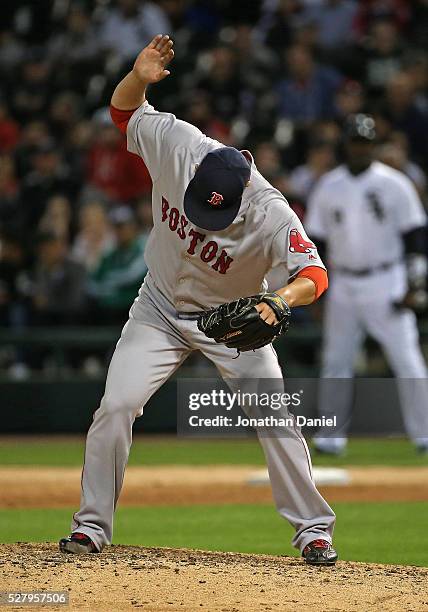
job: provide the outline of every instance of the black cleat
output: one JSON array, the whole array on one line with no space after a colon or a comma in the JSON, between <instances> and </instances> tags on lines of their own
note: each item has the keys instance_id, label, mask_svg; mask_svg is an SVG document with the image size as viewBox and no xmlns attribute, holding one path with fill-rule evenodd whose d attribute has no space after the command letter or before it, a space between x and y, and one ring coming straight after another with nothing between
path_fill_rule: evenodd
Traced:
<instances>
[{"instance_id":1,"label":"black cleat","mask_svg":"<svg viewBox=\"0 0 428 612\"><path fill-rule=\"evenodd\" d=\"M334 566L338 558L338 555L336 551L328 541L322 539L318 539L309 543L304 549L302 555L304 558L306 563L310 565L325 566Z\"/></svg>"},{"instance_id":2,"label":"black cleat","mask_svg":"<svg viewBox=\"0 0 428 612\"><path fill-rule=\"evenodd\" d=\"M99 552L95 545L89 537L83 533L75 532L66 538L62 538L59 542L59 548L61 552L66 553L78 554L95 553Z\"/></svg>"}]
</instances>

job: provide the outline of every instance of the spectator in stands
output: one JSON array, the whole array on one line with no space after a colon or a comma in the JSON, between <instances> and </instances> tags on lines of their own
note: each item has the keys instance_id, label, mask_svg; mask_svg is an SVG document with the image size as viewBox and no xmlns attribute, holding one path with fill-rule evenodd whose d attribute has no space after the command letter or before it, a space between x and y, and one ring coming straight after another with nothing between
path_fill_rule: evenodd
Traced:
<instances>
[{"instance_id":1,"label":"spectator in stands","mask_svg":"<svg viewBox=\"0 0 428 612\"><path fill-rule=\"evenodd\" d=\"M50 136L48 124L44 121L31 121L25 125L21 133L19 142L15 150L15 156L17 175L20 178L25 178L33 169L33 156L41 146L50 141Z\"/></svg>"},{"instance_id":2,"label":"spectator in stands","mask_svg":"<svg viewBox=\"0 0 428 612\"><path fill-rule=\"evenodd\" d=\"M83 119L71 126L66 135L64 143L64 156L70 171L70 175L73 181L81 185L85 183L87 168L87 162L90 150L94 137L94 125L90 120Z\"/></svg>"},{"instance_id":3,"label":"spectator in stands","mask_svg":"<svg viewBox=\"0 0 428 612\"><path fill-rule=\"evenodd\" d=\"M428 38L428 4L427 0L414 0L411 5L411 23L409 28L409 32L412 41L412 45L422 48L426 47L426 41Z\"/></svg>"},{"instance_id":4,"label":"spectator in stands","mask_svg":"<svg viewBox=\"0 0 428 612\"><path fill-rule=\"evenodd\" d=\"M46 209L47 202L54 195L63 194L72 200L78 191L78 185L74 184L59 149L52 140L39 146L32 158L33 170L25 178L22 183L21 201L26 229L29 232L37 226Z\"/></svg>"},{"instance_id":5,"label":"spectator in stands","mask_svg":"<svg viewBox=\"0 0 428 612\"><path fill-rule=\"evenodd\" d=\"M265 2L262 8L262 14L256 30L259 37L264 40L267 46L279 54L286 47L291 43L294 28L296 24L296 19L301 9L301 4L299 0L278 0L278 2L269 3ZM275 7L273 11L271 7Z\"/></svg>"},{"instance_id":6,"label":"spectator in stands","mask_svg":"<svg viewBox=\"0 0 428 612\"><path fill-rule=\"evenodd\" d=\"M99 266L101 259L115 247L115 237L106 213L104 206L98 201L92 201L84 205L79 214L79 223L78 232L73 244L71 253L74 260L77 261L85 267L88 272L92 272Z\"/></svg>"},{"instance_id":7,"label":"spectator in stands","mask_svg":"<svg viewBox=\"0 0 428 612\"><path fill-rule=\"evenodd\" d=\"M86 278L85 269L79 263L72 261L68 254L68 245L64 239L50 232L42 232L36 238L36 258L34 267L31 274L31 296L32 322L37 325L65 325L78 323L84 312L85 302L85 288Z\"/></svg>"},{"instance_id":8,"label":"spectator in stands","mask_svg":"<svg viewBox=\"0 0 428 612\"><path fill-rule=\"evenodd\" d=\"M226 145L233 145L231 134L230 125L226 122L217 117L213 111L211 99L207 92L200 90L192 90L189 95L185 97L185 108L183 114L185 120L199 128L206 135L221 142Z\"/></svg>"},{"instance_id":9,"label":"spectator in stands","mask_svg":"<svg viewBox=\"0 0 428 612\"><path fill-rule=\"evenodd\" d=\"M0 98L0 153L6 153L14 150L19 142L20 130L18 124L11 116L5 101Z\"/></svg>"},{"instance_id":10,"label":"spectator in stands","mask_svg":"<svg viewBox=\"0 0 428 612\"><path fill-rule=\"evenodd\" d=\"M333 168L336 161L334 147L327 141L319 140L311 143L308 150L306 162L302 165L296 167L290 174L289 179L292 193L298 195L305 202L306 202L313 188L321 176Z\"/></svg>"},{"instance_id":11,"label":"spectator in stands","mask_svg":"<svg viewBox=\"0 0 428 612\"><path fill-rule=\"evenodd\" d=\"M133 60L142 48L146 46L157 33L172 34L172 28L165 12L158 3L136 0L116 0L116 6L108 12L99 32L100 40L103 46L117 54L121 61L126 62Z\"/></svg>"},{"instance_id":12,"label":"spectator in stands","mask_svg":"<svg viewBox=\"0 0 428 612\"><path fill-rule=\"evenodd\" d=\"M382 162L406 174L413 182L420 196L424 201L427 184L426 175L420 166L408 159L408 149L405 136L399 133L392 135L391 140L380 145L376 152L376 157Z\"/></svg>"},{"instance_id":13,"label":"spectator in stands","mask_svg":"<svg viewBox=\"0 0 428 612\"><path fill-rule=\"evenodd\" d=\"M0 32L0 73L6 76L12 73L22 60L25 54L25 47L22 41L10 30L6 28L2 28Z\"/></svg>"},{"instance_id":14,"label":"spectator in stands","mask_svg":"<svg viewBox=\"0 0 428 612\"><path fill-rule=\"evenodd\" d=\"M239 67L237 61L237 54L234 49L226 46L218 46L210 51L203 64L203 67L206 72L196 83L196 88L208 92L216 116L223 120L229 121L235 116L240 114L242 90L242 84L239 72Z\"/></svg>"},{"instance_id":15,"label":"spectator in stands","mask_svg":"<svg viewBox=\"0 0 428 612\"><path fill-rule=\"evenodd\" d=\"M22 213L19 203L19 184L16 177L14 161L12 156L8 155L0 155L0 227L13 224L17 227L21 226L23 222Z\"/></svg>"},{"instance_id":16,"label":"spectator in stands","mask_svg":"<svg viewBox=\"0 0 428 612\"><path fill-rule=\"evenodd\" d=\"M293 28L292 39L292 44L302 46L310 50L320 58L324 59L326 55L325 51L321 50L318 45L318 30L315 22L301 15L295 20L295 27Z\"/></svg>"},{"instance_id":17,"label":"spectator in stands","mask_svg":"<svg viewBox=\"0 0 428 612\"><path fill-rule=\"evenodd\" d=\"M414 88L416 105L420 108L428 108L428 53L420 50L409 52L404 59L404 71L410 79ZM428 13L428 4L427 6L427 15Z\"/></svg>"},{"instance_id":18,"label":"spectator in stands","mask_svg":"<svg viewBox=\"0 0 428 612\"><path fill-rule=\"evenodd\" d=\"M302 46L295 45L286 50L286 56L288 71L288 76L280 81L277 89L278 95L278 108L279 116L306 123L319 119L332 117L334 113L334 96L342 81L341 75L333 68L317 65L314 61L311 51Z\"/></svg>"},{"instance_id":19,"label":"spectator in stands","mask_svg":"<svg viewBox=\"0 0 428 612\"><path fill-rule=\"evenodd\" d=\"M268 181L286 197L291 207L301 220L304 214L304 203L298 195L294 192L288 176L285 171L281 156L281 151L273 141L259 143L255 149L254 153L254 157L257 168Z\"/></svg>"},{"instance_id":20,"label":"spectator in stands","mask_svg":"<svg viewBox=\"0 0 428 612\"><path fill-rule=\"evenodd\" d=\"M419 107L417 103L415 86L410 76L404 72L400 72L394 78L389 81L386 92L386 97L383 109L383 113L390 123L393 129L404 132L409 142L409 150L411 155L415 160L425 164L428 157L428 109L423 107Z\"/></svg>"},{"instance_id":21,"label":"spectator in stands","mask_svg":"<svg viewBox=\"0 0 428 612\"><path fill-rule=\"evenodd\" d=\"M339 121L344 121L349 115L363 112L366 102L364 89L359 82L351 80L346 80L336 92L334 103L335 105L336 116Z\"/></svg>"},{"instance_id":22,"label":"spectator in stands","mask_svg":"<svg viewBox=\"0 0 428 612\"><path fill-rule=\"evenodd\" d=\"M239 23L234 31L232 44L237 53L237 60L239 65L239 69L243 85L248 88L255 96L265 94L278 73L279 67L279 63L277 55L270 49L264 45L255 37L251 25L247 23Z\"/></svg>"},{"instance_id":23,"label":"spectator in stands","mask_svg":"<svg viewBox=\"0 0 428 612\"><path fill-rule=\"evenodd\" d=\"M374 22L371 28L371 32L365 52L366 57L365 62L365 80L370 91L375 94L380 94L388 83L401 69L403 60L403 47L398 32L397 27L392 19L382 19Z\"/></svg>"},{"instance_id":24,"label":"spectator in stands","mask_svg":"<svg viewBox=\"0 0 428 612\"><path fill-rule=\"evenodd\" d=\"M129 203L151 190L151 180L143 161L138 156L127 153L126 139L123 135L112 123L108 109L101 109L94 115L94 120L96 129L94 142L89 151L86 176L88 184L94 187L107 198L113 201Z\"/></svg>"},{"instance_id":25,"label":"spectator in stands","mask_svg":"<svg viewBox=\"0 0 428 612\"><path fill-rule=\"evenodd\" d=\"M197 0L194 2L188 3L184 12L184 27L188 37L189 44L188 48L190 52L198 52L202 49L211 48L217 39L218 30L222 24L222 16L217 5L210 0Z\"/></svg>"},{"instance_id":26,"label":"spectator in stands","mask_svg":"<svg viewBox=\"0 0 428 612\"><path fill-rule=\"evenodd\" d=\"M53 36L47 46L49 56L54 65L61 71L59 77L65 89L70 89L83 93L88 79L99 61L101 46L99 37L90 19L90 15L81 4L71 2L64 29Z\"/></svg>"},{"instance_id":27,"label":"spectator in stands","mask_svg":"<svg viewBox=\"0 0 428 612\"><path fill-rule=\"evenodd\" d=\"M353 23L358 9L357 5L358 3L352 0L322 0L315 3L308 3L304 9L303 14L306 19L314 23L317 29L317 41L319 46L325 49L334 50L341 48L345 45L349 45L352 40L352 33Z\"/></svg>"},{"instance_id":28,"label":"spectator in stands","mask_svg":"<svg viewBox=\"0 0 428 612\"><path fill-rule=\"evenodd\" d=\"M51 66L47 59L45 50L42 48L30 49L27 53L26 60L22 66L21 73L17 79L10 98L11 102L11 109L15 117L21 121L26 122L33 118L41 118L46 116L51 97L52 82L51 81Z\"/></svg>"},{"instance_id":29,"label":"spectator in stands","mask_svg":"<svg viewBox=\"0 0 428 612\"><path fill-rule=\"evenodd\" d=\"M290 184L286 173L284 170L280 151L274 142L268 141L270 142L262 142L258 144L255 150L254 155L255 162L257 167L260 172L269 182L286 196L290 193Z\"/></svg>"},{"instance_id":30,"label":"spectator in stands","mask_svg":"<svg viewBox=\"0 0 428 612\"><path fill-rule=\"evenodd\" d=\"M377 141L380 143L389 141L393 132L392 124L390 120L388 119L384 113L384 109L381 105L378 107L374 107L371 114L375 121L376 125L376 129Z\"/></svg>"},{"instance_id":31,"label":"spectator in stands","mask_svg":"<svg viewBox=\"0 0 428 612\"><path fill-rule=\"evenodd\" d=\"M81 105L81 100L76 94L70 91L64 91L56 96L51 103L49 110L49 122L54 139L61 142L65 140L69 132L78 121L80 119Z\"/></svg>"},{"instance_id":32,"label":"spectator in stands","mask_svg":"<svg viewBox=\"0 0 428 612\"><path fill-rule=\"evenodd\" d=\"M72 214L70 201L64 195L53 195L47 202L46 209L39 222L38 229L39 233L48 233L53 234L62 239L67 243L70 241Z\"/></svg>"},{"instance_id":33,"label":"spectator in stands","mask_svg":"<svg viewBox=\"0 0 428 612\"><path fill-rule=\"evenodd\" d=\"M1 232L0 239L0 325L5 326L14 327L21 326L28 322L26 313L25 302L25 298L20 287L21 283L20 280L24 272L26 264L26 256L20 235L16 232L10 229L6 229Z\"/></svg>"},{"instance_id":34,"label":"spectator in stands","mask_svg":"<svg viewBox=\"0 0 428 612\"><path fill-rule=\"evenodd\" d=\"M96 310L96 323L115 324L124 323L127 318L129 309L138 292L147 270L144 258L144 241L141 240L134 213L130 207L121 206L112 210L110 214L110 220L113 225L117 246L103 257L98 266L91 275L88 290Z\"/></svg>"},{"instance_id":35,"label":"spectator in stands","mask_svg":"<svg viewBox=\"0 0 428 612\"><path fill-rule=\"evenodd\" d=\"M361 40L367 34L371 26L375 21L388 19L392 20L399 31L403 31L409 22L411 17L410 3L406 0L358 0L358 11L354 23L354 31L356 36Z\"/></svg>"},{"instance_id":36,"label":"spectator in stands","mask_svg":"<svg viewBox=\"0 0 428 612\"><path fill-rule=\"evenodd\" d=\"M323 141L327 143L336 148L340 143L342 139L342 132L340 127L337 121L329 120L325 120L323 121L319 121L311 125L310 134L308 134L309 137L307 143L318 140L319 141Z\"/></svg>"}]
</instances>

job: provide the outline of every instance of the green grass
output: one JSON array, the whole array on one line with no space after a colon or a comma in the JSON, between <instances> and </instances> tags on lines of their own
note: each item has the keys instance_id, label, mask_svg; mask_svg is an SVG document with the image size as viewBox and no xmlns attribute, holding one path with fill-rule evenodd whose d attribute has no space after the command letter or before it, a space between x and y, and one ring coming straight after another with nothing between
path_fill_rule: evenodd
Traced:
<instances>
[{"instance_id":1,"label":"green grass","mask_svg":"<svg viewBox=\"0 0 428 612\"><path fill-rule=\"evenodd\" d=\"M263 465L265 460L257 440L190 440L164 436L154 437L136 436L131 450L130 465L146 465L187 464L196 465L219 464L246 464ZM31 465L80 466L83 460L84 438L68 437L5 437L0 437L0 465ZM411 443L402 439L374 439L351 439L345 457L314 457L314 464L334 466L351 465L406 465L411 466L428 465L428 457L417 455Z\"/></svg>"},{"instance_id":2,"label":"green grass","mask_svg":"<svg viewBox=\"0 0 428 612\"><path fill-rule=\"evenodd\" d=\"M281 555L298 554L290 545L292 528L278 516L271 505L224 505L226 506L118 508L115 523L115 543L138 545L196 548L200 549ZM342 559L360 561L428 566L428 552L423 543L423 535L426 530L427 503L417 502L398 502L392 505L388 503L339 503L334 506L339 518L334 539ZM42 509L20 510L0 510L0 542L33 541L55 541L67 533L73 509Z\"/></svg>"},{"instance_id":3,"label":"green grass","mask_svg":"<svg viewBox=\"0 0 428 612\"><path fill-rule=\"evenodd\" d=\"M262 451L257 441L235 440L222 441L198 440L186 440L163 436L155 437L147 437L139 436L134 438L129 461L129 465L167 465L171 464L182 465L239 464L263 464L264 460ZM41 439L33 438L19 438L19 444L12 438L0 438L0 465L40 465L63 466L80 466L83 460L84 444L84 438L45 438Z\"/></svg>"}]
</instances>

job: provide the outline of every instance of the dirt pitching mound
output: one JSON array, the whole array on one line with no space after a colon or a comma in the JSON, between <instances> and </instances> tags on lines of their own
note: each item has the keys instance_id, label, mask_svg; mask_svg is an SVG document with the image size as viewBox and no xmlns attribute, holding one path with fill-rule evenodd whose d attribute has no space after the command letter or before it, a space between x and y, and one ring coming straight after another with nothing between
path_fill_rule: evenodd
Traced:
<instances>
[{"instance_id":1,"label":"dirt pitching mound","mask_svg":"<svg viewBox=\"0 0 428 612\"><path fill-rule=\"evenodd\" d=\"M428 611L428 568L340 562L334 568L316 568L307 566L298 558L136 547L112 546L99 555L76 556L60 554L54 544L19 544L3 545L0 550L1 591L69 591L70 606L43 608L53 610L118 611L140 609L156 612L173 611L242 612L322 610L326 612L407 611L421 612ZM8 610L21 608L8 606ZM31 605L31 610L41 609Z\"/></svg>"}]
</instances>

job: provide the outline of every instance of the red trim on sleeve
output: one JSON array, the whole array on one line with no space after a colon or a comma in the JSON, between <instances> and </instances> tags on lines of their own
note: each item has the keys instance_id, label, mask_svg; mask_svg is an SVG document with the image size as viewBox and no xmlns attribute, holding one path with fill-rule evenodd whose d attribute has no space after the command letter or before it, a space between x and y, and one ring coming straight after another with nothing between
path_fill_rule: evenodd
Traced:
<instances>
[{"instance_id":1,"label":"red trim on sleeve","mask_svg":"<svg viewBox=\"0 0 428 612\"><path fill-rule=\"evenodd\" d=\"M316 266L309 266L301 270L296 277L307 278L313 281L315 285L316 292L314 301L318 299L326 290L328 287L328 276L326 270L320 267Z\"/></svg>"},{"instance_id":2,"label":"red trim on sleeve","mask_svg":"<svg viewBox=\"0 0 428 612\"><path fill-rule=\"evenodd\" d=\"M130 110L121 110L116 108L112 105L110 105L110 114L113 122L123 134L126 134L127 126L130 119L136 109Z\"/></svg>"}]
</instances>

